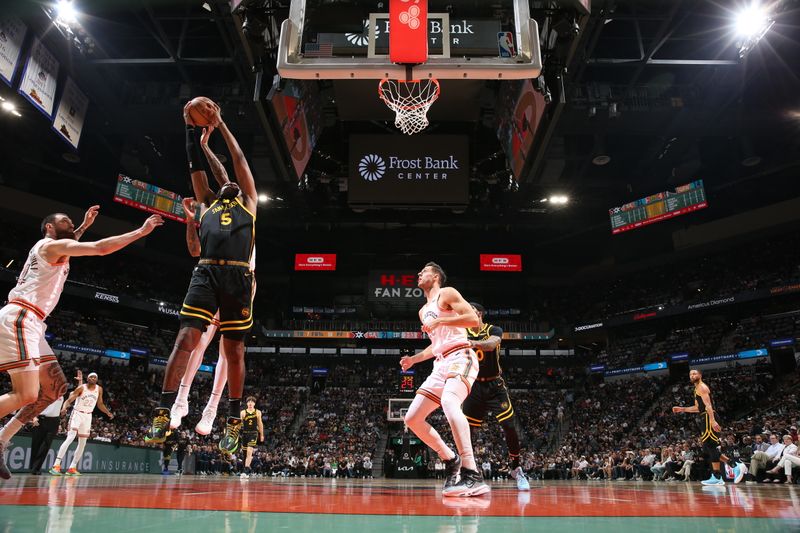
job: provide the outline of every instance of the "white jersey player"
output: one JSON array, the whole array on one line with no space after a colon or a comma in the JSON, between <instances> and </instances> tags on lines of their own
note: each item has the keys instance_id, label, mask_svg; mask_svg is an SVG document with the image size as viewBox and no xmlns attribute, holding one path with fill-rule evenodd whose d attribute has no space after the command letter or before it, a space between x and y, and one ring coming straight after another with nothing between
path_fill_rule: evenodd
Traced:
<instances>
[{"instance_id":1,"label":"white jersey player","mask_svg":"<svg viewBox=\"0 0 800 533\"><path fill-rule=\"evenodd\" d=\"M54 465L50 470L51 475L62 475L61 463L75 437L78 436L78 446L66 475L80 475L77 466L82 456L85 445L90 435L91 428L92 414L96 406L112 420L115 416L108 410L103 401L103 388L97 384L98 375L93 372L88 375L86 384L80 386L73 391L62 407L61 414L63 416L71 404L75 403L69 420L67 436L58 451Z\"/></svg>"},{"instance_id":2,"label":"white jersey player","mask_svg":"<svg viewBox=\"0 0 800 533\"><path fill-rule=\"evenodd\" d=\"M94 256L110 254L151 233L163 220L157 215L150 216L139 229L124 234L84 243L78 242L84 231L92 225L99 211L99 206L92 206L86 213L82 224L77 230L67 214L57 213L46 216L41 224L43 239L37 242L30 251L17 285L9 294L8 303L0 311L0 371L8 371L13 389L0 397L0 419L20 408L16 416L0 430L0 478L8 479L11 475L6 466L3 453L10 440L19 430L65 392L67 388L66 378L45 338L45 320L57 305L69 272L69 258L76 256Z\"/></svg>"},{"instance_id":3,"label":"white jersey player","mask_svg":"<svg viewBox=\"0 0 800 533\"><path fill-rule=\"evenodd\" d=\"M447 478L442 492L444 496L475 496L487 493L490 489L484 482L476 464L472 448L469 425L461 407L469 393L478 373L478 362L475 352L470 348L466 328L478 326L480 321L474 309L453 287L441 287L447 279L440 265L429 263L418 273L418 285L424 292L427 302L419 312L423 331L430 337L431 345L418 354L401 358L400 365L405 370L422 361L435 358L432 372L419 389L404 419L406 425L445 462ZM458 450L457 455L447 446L438 433L425 419L441 405L448 421Z\"/></svg>"}]
</instances>

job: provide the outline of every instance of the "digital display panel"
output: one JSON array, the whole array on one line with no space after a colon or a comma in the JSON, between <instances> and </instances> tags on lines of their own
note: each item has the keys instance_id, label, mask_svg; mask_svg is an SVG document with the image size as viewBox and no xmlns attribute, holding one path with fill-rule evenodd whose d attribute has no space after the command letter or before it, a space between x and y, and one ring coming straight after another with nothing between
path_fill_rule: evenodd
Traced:
<instances>
[{"instance_id":1,"label":"digital display panel","mask_svg":"<svg viewBox=\"0 0 800 533\"><path fill-rule=\"evenodd\" d=\"M149 212L159 214L166 218L182 222L186 219L182 204L182 197L175 193L151 184L119 174L115 194L113 199L116 202Z\"/></svg>"},{"instance_id":2,"label":"digital display panel","mask_svg":"<svg viewBox=\"0 0 800 533\"><path fill-rule=\"evenodd\" d=\"M609 210L612 233L616 234L702 209L708 206L702 179L689 183L678 187L673 191L664 191Z\"/></svg>"}]
</instances>

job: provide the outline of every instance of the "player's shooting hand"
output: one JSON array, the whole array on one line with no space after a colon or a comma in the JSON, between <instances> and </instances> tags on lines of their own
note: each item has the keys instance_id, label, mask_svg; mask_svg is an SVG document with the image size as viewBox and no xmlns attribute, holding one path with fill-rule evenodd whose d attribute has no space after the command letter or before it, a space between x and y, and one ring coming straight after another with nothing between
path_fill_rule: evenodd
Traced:
<instances>
[{"instance_id":1,"label":"player's shooting hand","mask_svg":"<svg viewBox=\"0 0 800 533\"><path fill-rule=\"evenodd\" d=\"M183 208L186 217L187 223L195 221L195 217L196 203L194 198L183 198L182 203Z\"/></svg>"},{"instance_id":2,"label":"player's shooting hand","mask_svg":"<svg viewBox=\"0 0 800 533\"><path fill-rule=\"evenodd\" d=\"M163 225L164 221L160 215L152 215L147 218L141 228L145 236L149 234L158 226Z\"/></svg>"},{"instance_id":3,"label":"player's shooting hand","mask_svg":"<svg viewBox=\"0 0 800 533\"><path fill-rule=\"evenodd\" d=\"M402 369L402 370L406 371L414 365L414 361L412 357L413 356L403 356L400 361L400 365Z\"/></svg>"},{"instance_id":4,"label":"player's shooting hand","mask_svg":"<svg viewBox=\"0 0 800 533\"><path fill-rule=\"evenodd\" d=\"M208 141L211 135L215 129L215 126L212 118L212 124L203 128L203 131L200 142L202 146L208 146Z\"/></svg>"},{"instance_id":5,"label":"player's shooting hand","mask_svg":"<svg viewBox=\"0 0 800 533\"><path fill-rule=\"evenodd\" d=\"M99 212L100 207L101 206L97 205L92 206L86 211L81 228L85 230L93 224Z\"/></svg>"},{"instance_id":6,"label":"player's shooting hand","mask_svg":"<svg viewBox=\"0 0 800 533\"><path fill-rule=\"evenodd\" d=\"M215 128L219 127L222 122L221 115L221 109L218 104L214 103L213 107L214 109L211 116L208 117L210 125Z\"/></svg>"},{"instance_id":7,"label":"player's shooting hand","mask_svg":"<svg viewBox=\"0 0 800 533\"><path fill-rule=\"evenodd\" d=\"M429 334L433 331L440 325L441 325L441 319L437 318L435 318L421 327L422 331Z\"/></svg>"}]
</instances>

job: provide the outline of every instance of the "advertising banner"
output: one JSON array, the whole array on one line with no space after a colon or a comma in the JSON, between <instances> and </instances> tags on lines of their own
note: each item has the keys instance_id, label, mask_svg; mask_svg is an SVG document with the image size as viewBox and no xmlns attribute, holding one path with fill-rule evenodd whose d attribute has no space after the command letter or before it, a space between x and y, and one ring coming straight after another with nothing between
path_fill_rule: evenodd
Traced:
<instances>
[{"instance_id":1,"label":"advertising banner","mask_svg":"<svg viewBox=\"0 0 800 533\"><path fill-rule=\"evenodd\" d=\"M83 456L77 466L78 470L83 473L154 473L161 472L161 449L133 447L89 440L86 444ZM5 452L6 464L12 472L24 472L30 470L31 452L31 437L27 435L19 435L14 437ZM42 468L48 469L54 464L56 454L64 439L64 436L58 436L53 441ZM64 458L63 464L70 464L76 449L73 445Z\"/></svg>"},{"instance_id":2,"label":"advertising banner","mask_svg":"<svg viewBox=\"0 0 800 533\"><path fill-rule=\"evenodd\" d=\"M522 272L522 255L516 255L480 254L480 271Z\"/></svg>"},{"instance_id":3,"label":"advertising banner","mask_svg":"<svg viewBox=\"0 0 800 533\"><path fill-rule=\"evenodd\" d=\"M336 254L301 254L299 253L295 255L295 270L300 271L315 270L332 271L336 271Z\"/></svg>"},{"instance_id":4,"label":"advertising banner","mask_svg":"<svg viewBox=\"0 0 800 533\"><path fill-rule=\"evenodd\" d=\"M423 291L417 285L417 274L412 271L370 271L368 275L368 299L372 301L389 302L417 302L421 305L424 303L423 298Z\"/></svg>"},{"instance_id":5,"label":"advertising banner","mask_svg":"<svg viewBox=\"0 0 800 533\"><path fill-rule=\"evenodd\" d=\"M353 205L464 206L469 202L469 180L468 137L461 135L425 135L409 136L351 135L350 140L350 174L348 182L348 202Z\"/></svg>"}]
</instances>

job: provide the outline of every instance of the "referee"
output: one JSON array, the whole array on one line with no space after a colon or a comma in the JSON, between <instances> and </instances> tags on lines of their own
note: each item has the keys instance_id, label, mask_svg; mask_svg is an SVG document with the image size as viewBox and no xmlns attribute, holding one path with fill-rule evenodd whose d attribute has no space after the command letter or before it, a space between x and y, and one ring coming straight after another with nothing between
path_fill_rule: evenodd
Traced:
<instances>
[{"instance_id":1,"label":"referee","mask_svg":"<svg viewBox=\"0 0 800 533\"><path fill-rule=\"evenodd\" d=\"M479 372L470 394L463 404L463 411L470 425L474 427L480 427L487 412L491 411L504 431L511 464L511 475L516 479L518 490L529 490L530 486L520 465L520 443L515 424L514 411L502 374L500 363L500 346L503 332L500 327L484 323L485 310L483 306L471 301L470 305L476 310L480 323L476 329L467 328L468 337L472 349L476 352L479 363Z\"/></svg>"},{"instance_id":2,"label":"referee","mask_svg":"<svg viewBox=\"0 0 800 533\"><path fill-rule=\"evenodd\" d=\"M61 417L60 412L65 398L61 396L53 402L40 414L38 418L34 418L30 423L35 427L32 431L31 458L31 471L32 475L41 475L41 468L45 460L51 444L58 431Z\"/></svg>"}]
</instances>

